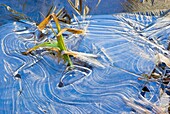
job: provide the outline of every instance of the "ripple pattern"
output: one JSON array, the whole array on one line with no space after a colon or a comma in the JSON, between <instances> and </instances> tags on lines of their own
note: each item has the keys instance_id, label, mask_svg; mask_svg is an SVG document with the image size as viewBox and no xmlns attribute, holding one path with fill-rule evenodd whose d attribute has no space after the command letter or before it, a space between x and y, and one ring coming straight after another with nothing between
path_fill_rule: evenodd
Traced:
<instances>
[{"instance_id":1,"label":"ripple pattern","mask_svg":"<svg viewBox=\"0 0 170 114\"><path fill-rule=\"evenodd\" d=\"M26 113L30 114L35 113L59 113L63 114L74 113L78 114L85 113L98 113L102 114L109 113L113 113L117 114L124 113L157 113L163 111L155 105L158 101L160 84L153 82L145 83L147 82L137 79L144 74L151 74L151 73L155 67L155 60L154 58L156 53L161 52L167 47L170 25L169 18L165 17L148 16L137 14L119 14L115 15L105 15L91 16L85 21L81 21L82 25L86 25L86 33L83 37L75 36L70 36L67 40L67 44L75 39L79 38L81 42L80 43L77 39L75 44L79 44L77 47L67 46L78 51L101 55L98 59L106 68L89 67L91 74L81 78L73 83L68 83L68 85L63 87L57 87L62 78L64 81L63 74L66 66L57 62L57 59L48 55L40 55L38 54L26 56L22 55L21 52L33 46L34 36L32 33L23 34L16 34L14 30L16 26L12 23L1 26L0 33L1 38L0 40L1 46L0 50L1 56L0 66L1 72L0 85L1 83L0 92L0 112L5 114L12 113L17 113L21 114ZM141 89L146 85L151 91L145 99L141 94ZM17 22L16 25L21 28L27 26L28 28L33 27L22 23ZM155 44L159 47L154 46L155 43L150 40L155 38L160 42ZM77 26L74 24L70 26Z\"/></svg>"}]
</instances>

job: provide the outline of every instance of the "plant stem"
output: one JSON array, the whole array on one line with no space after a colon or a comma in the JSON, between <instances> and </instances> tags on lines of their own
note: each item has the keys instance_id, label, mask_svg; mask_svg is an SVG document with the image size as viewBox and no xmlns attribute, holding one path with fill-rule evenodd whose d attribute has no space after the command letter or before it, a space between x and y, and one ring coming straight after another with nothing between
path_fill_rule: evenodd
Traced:
<instances>
[{"instance_id":1,"label":"plant stem","mask_svg":"<svg viewBox=\"0 0 170 114\"><path fill-rule=\"evenodd\" d=\"M67 51L67 48L65 44L63 35L62 35L58 36L59 37L55 36L57 37L58 45L61 51ZM64 60L68 62L68 65L72 67L73 65L73 64L69 56L70 55L63 55ZM54 21L55 21L58 32L58 34L61 30L61 28L58 20L54 15L53 17Z\"/></svg>"}]
</instances>

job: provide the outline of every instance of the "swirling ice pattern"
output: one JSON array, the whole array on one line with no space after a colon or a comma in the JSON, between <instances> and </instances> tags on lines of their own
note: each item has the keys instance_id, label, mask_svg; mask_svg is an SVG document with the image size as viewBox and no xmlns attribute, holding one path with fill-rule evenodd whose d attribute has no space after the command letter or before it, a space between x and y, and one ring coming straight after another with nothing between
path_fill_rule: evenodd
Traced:
<instances>
[{"instance_id":1,"label":"swirling ice pattern","mask_svg":"<svg viewBox=\"0 0 170 114\"><path fill-rule=\"evenodd\" d=\"M158 102L159 92L159 84L151 82L147 85L151 92L146 98L142 97L140 93L143 86L146 83L137 79L143 74L150 74L155 67L154 58L155 53L161 51L155 48L148 40L142 40L143 36L146 39L152 36L152 30L155 35L159 35L160 29L158 31L153 28L157 25L158 26L160 22L158 17L130 14L120 14L122 15L94 16L86 19L90 22L87 28L85 36L81 41L77 51L79 51L92 53L100 55L99 61L106 67L104 68L91 67L92 72L89 76L82 78L69 85L60 88L58 85L65 69L65 65L58 64L56 59L48 55L40 56L42 55L32 56L34 55L26 56L22 55L21 52L33 46L34 36L30 33L22 35L18 35L12 30L17 29L23 29L27 25L20 23L15 23L19 28L11 23L1 26L0 31L1 41L0 39L1 47L0 51L1 55L0 67L1 69L0 88L0 113L17 113L21 114L26 113L57 113L62 114L75 113L79 114L80 113L131 113L158 113L160 110L153 103ZM166 35L169 35L169 26L166 20L166 30L162 24L161 26L165 34L159 38L162 45L166 47L168 39ZM18 78L15 76L19 75Z\"/></svg>"}]
</instances>

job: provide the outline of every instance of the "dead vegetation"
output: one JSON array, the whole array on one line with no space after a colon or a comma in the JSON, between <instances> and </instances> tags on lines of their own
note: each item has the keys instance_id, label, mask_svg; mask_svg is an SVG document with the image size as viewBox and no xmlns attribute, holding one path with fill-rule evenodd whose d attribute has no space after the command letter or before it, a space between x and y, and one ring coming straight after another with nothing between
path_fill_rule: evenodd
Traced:
<instances>
[{"instance_id":1,"label":"dead vegetation","mask_svg":"<svg viewBox=\"0 0 170 114\"><path fill-rule=\"evenodd\" d=\"M159 11L157 12L161 11L164 11L169 9L170 7L170 0L141 0L143 1L139 0L127 0L126 2L122 3L122 4L124 8L127 12L146 12Z\"/></svg>"}]
</instances>

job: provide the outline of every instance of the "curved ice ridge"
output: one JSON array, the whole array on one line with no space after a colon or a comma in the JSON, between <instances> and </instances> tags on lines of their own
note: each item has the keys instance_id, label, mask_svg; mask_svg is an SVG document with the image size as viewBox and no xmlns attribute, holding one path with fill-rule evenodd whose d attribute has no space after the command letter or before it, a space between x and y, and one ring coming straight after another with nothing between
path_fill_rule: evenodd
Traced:
<instances>
[{"instance_id":1,"label":"curved ice ridge","mask_svg":"<svg viewBox=\"0 0 170 114\"><path fill-rule=\"evenodd\" d=\"M67 43L74 41L71 45L76 44L76 47L68 46L68 47L78 51L83 52L98 54L101 56L97 59L107 68L102 69L95 67L87 67L86 71L81 72L81 74L90 75L79 78L79 74L72 78L68 72L63 76L65 65L57 63L57 59L47 55L40 55L38 54L27 56L22 55L21 52L33 46L34 36L31 32L23 35L14 33L15 26L11 23L1 26L0 33L1 38L0 40L1 46L0 50L1 56L0 67L1 71L0 85L1 83L0 92L0 111L3 113L59 113L63 114L74 113L124 113L140 113L145 112L152 113L156 113L160 111L156 105L145 105L148 104L156 104L159 100L159 92L160 85L154 82L145 83L145 82L137 79L144 74L151 74L155 66L154 57L156 53L164 53L164 49L168 48L168 40L170 29L170 23L169 18L163 17L157 17L134 14L121 14L117 15L107 15L91 16L85 21L80 21L81 24L89 22L84 38L73 36L67 38ZM147 86L150 91L145 98L140 93L143 86ZM60 82L64 82L67 86L61 87L57 87ZM17 26L25 28L25 24L17 22ZM77 73L76 69L73 73Z\"/></svg>"}]
</instances>

